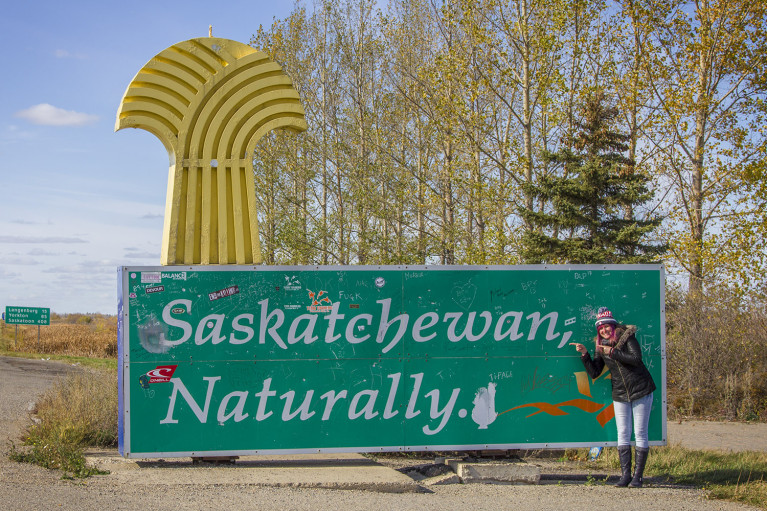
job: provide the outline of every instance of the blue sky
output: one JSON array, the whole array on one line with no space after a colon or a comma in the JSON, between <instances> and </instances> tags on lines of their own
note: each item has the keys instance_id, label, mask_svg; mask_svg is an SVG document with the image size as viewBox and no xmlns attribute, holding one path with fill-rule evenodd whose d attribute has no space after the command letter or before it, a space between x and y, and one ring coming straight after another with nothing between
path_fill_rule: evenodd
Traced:
<instances>
[{"instance_id":1,"label":"blue sky","mask_svg":"<svg viewBox=\"0 0 767 511\"><path fill-rule=\"evenodd\" d=\"M232 1L219 3L195 1L134 1L130 2L45 0L34 2L10 2L4 7L1 40L3 76L0 87L0 309L10 306L47 307L58 313L83 312L116 313L116 271L118 266L159 265L168 164L167 153L158 139L144 130L113 131L119 102L131 79L153 56L177 42L208 35L208 26L213 24L213 35L247 43L260 25L270 26L274 18L285 18L293 8L293 1Z\"/></svg>"}]
</instances>

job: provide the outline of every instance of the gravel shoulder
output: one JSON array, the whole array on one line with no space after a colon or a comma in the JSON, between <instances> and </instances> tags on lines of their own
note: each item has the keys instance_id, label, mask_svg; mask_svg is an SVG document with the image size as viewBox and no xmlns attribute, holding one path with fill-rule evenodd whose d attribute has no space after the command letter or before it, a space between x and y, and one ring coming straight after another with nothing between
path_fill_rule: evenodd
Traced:
<instances>
[{"instance_id":1,"label":"gravel shoulder","mask_svg":"<svg viewBox=\"0 0 767 511\"><path fill-rule=\"evenodd\" d=\"M698 450L714 450L728 452L755 451L767 452L767 423L747 423L704 421L674 421L667 424L668 441L672 445L680 445L686 448Z\"/></svg>"},{"instance_id":2,"label":"gravel shoulder","mask_svg":"<svg viewBox=\"0 0 767 511\"><path fill-rule=\"evenodd\" d=\"M222 467L205 464L192 467L173 462L161 467L137 464L127 465L111 451L100 454L116 463L111 474L78 481L62 480L58 472L9 461L7 455L10 441L16 441L29 420L28 413L36 399L56 380L75 368L62 363L0 357L0 497L0 509L28 510L59 509L77 510L144 509L161 506L184 510L218 507L237 509L255 508L265 510L332 509L340 511L382 507L405 510L468 508L473 511L521 508L548 510L590 510L595 507L625 511L655 509L696 510L747 510L756 508L739 504L708 500L703 490L656 484L639 490L616 488L601 483L594 473L595 484L585 484L583 470L575 471L574 481L567 475L571 473L563 464L543 459L529 462L541 463L542 473L552 475L537 486L473 484L454 484L435 486L413 493L395 493L354 489L336 490L290 484L266 484L247 475L254 467L233 465ZM736 450L743 448L767 450L767 425L693 422L669 425L669 441L693 448ZM390 460L382 456L375 464L382 469L406 471L407 467L430 462L417 458ZM358 470L365 464L349 462L345 469L343 464L323 463L330 469L351 471ZM280 471L279 463L269 470ZM300 470L307 462L291 468Z\"/></svg>"}]
</instances>

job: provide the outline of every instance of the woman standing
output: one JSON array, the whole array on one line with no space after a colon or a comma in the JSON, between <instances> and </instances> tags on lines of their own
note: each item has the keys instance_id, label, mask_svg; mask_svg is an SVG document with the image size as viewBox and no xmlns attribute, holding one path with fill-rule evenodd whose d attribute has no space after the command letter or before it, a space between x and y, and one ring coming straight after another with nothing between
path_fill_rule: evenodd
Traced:
<instances>
[{"instance_id":1,"label":"woman standing","mask_svg":"<svg viewBox=\"0 0 767 511\"><path fill-rule=\"evenodd\" d=\"M612 393L618 437L618 446L622 475L616 486L621 487L641 487L643 483L643 472L649 451L648 434L649 416L656 387L649 372L643 363L641 349L635 337L636 326L619 324L605 306L598 309L596 324L597 331L595 353L593 360L584 344L572 343L581 355L581 360L587 372L593 379L599 377L606 364L611 373ZM632 479L631 470L631 448L632 422L634 430L636 443L635 471Z\"/></svg>"}]
</instances>

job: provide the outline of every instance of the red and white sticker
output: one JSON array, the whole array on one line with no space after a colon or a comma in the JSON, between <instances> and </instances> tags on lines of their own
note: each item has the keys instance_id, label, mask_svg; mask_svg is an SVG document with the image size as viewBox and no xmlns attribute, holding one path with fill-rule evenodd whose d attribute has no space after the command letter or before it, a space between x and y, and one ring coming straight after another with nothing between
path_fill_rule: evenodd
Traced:
<instances>
[{"instance_id":1,"label":"red and white sticker","mask_svg":"<svg viewBox=\"0 0 767 511\"><path fill-rule=\"evenodd\" d=\"M158 366L154 369L145 374L150 378L149 383L169 382L177 367L177 365L168 365L164 366Z\"/></svg>"}]
</instances>

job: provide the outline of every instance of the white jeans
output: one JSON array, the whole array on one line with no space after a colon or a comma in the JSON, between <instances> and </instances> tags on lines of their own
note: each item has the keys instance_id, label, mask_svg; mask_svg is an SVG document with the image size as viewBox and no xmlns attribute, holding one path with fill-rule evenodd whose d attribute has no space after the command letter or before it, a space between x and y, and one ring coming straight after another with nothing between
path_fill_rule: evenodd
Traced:
<instances>
[{"instance_id":1,"label":"white jeans","mask_svg":"<svg viewBox=\"0 0 767 511\"><path fill-rule=\"evenodd\" d=\"M653 393L648 394L648 395L629 403L614 401L614 407L618 438L618 446L628 446L631 444L632 428L632 421L635 432L636 447L640 447L645 448L649 447L648 440L648 429L649 417L653 400Z\"/></svg>"}]
</instances>

